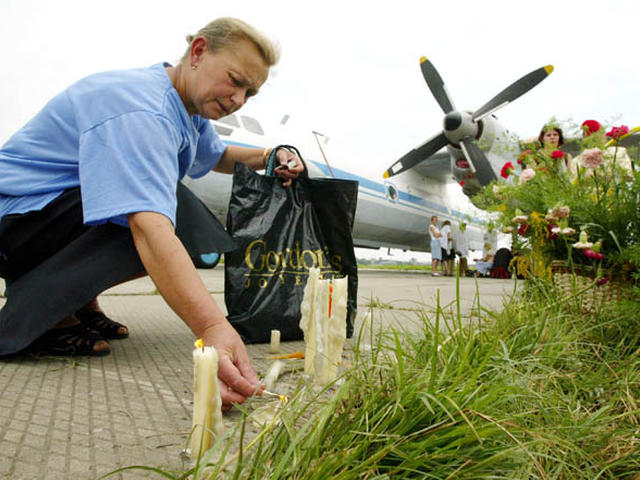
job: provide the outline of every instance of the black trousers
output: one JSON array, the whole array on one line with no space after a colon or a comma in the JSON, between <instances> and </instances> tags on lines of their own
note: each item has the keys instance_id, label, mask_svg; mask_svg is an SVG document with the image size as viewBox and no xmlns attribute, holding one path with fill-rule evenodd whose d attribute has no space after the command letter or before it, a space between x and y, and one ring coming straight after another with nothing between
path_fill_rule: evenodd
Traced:
<instances>
[{"instance_id":1,"label":"black trousers","mask_svg":"<svg viewBox=\"0 0 640 480\"><path fill-rule=\"evenodd\" d=\"M14 353L24 348L66 316L74 312L107 289L144 272L129 229L110 223L90 227L83 224L80 188L75 188L64 192L40 211L4 216L0 224L0 276L5 279L7 300L0 312L0 356ZM220 223L202 202L182 184L177 187L178 206L176 218L176 233L192 257L205 253L215 252L222 253L233 250L234 244Z\"/></svg>"}]
</instances>

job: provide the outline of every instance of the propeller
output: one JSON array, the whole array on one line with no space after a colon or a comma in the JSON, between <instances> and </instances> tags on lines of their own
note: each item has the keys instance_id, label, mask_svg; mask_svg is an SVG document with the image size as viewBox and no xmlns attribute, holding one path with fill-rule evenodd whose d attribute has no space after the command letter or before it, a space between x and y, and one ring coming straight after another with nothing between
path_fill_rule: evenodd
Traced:
<instances>
[{"instance_id":1,"label":"propeller","mask_svg":"<svg viewBox=\"0 0 640 480\"><path fill-rule=\"evenodd\" d=\"M480 149L475 141L480 137L482 132L481 123L482 119L510 103L534 87L547 77L554 70L551 65L539 68L522 77L503 90L483 106L472 113L456 110L442 78L434 66L426 57L422 57L420 61L422 74L429 88L440 107L445 114L442 132L434 136L418 147L407 153L384 172L383 177L388 178L403 172L412 168L434 154L443 147L449 145L461 149L469 164L469 168L475 175L481 184L485 185L496 179L496 175L485 153Z\"/></svg>"},{"instance_id":2,"label":"propeller","mask_svg":"<svg viewBox=\"0 0 640 480\"><path fill-rule=\"evenodd\" d=\"M472 116L473 121L477 121L505 106L525 93L533 88L548 76L553 70L553 66L549 65L537 69L524 76L506 88L483 106L474 112Z\"/></svg>"},{"instance_id":3,"label":"propeller","mask_svg":"<svg viewBox=\"0 0 640 480\"><path fill-rule=\"evenodd\" d=\"M384 172L383 177L386 178L403 172L413 167L426 158L431 156L449 143L444 133L440 133L428 140L420 146L410 151L392 165L388 170Z\"/></svg>"}]
</instances>

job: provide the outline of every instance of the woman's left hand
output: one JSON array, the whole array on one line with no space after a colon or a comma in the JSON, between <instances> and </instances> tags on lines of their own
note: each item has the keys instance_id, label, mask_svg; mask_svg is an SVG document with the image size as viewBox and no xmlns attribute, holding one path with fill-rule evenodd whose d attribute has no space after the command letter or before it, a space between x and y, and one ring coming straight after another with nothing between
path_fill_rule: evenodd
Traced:
<instances>
[{"instance_id":1,"label":"woman's left hand","mask_svg":"<svg viewBox=\"0 0 640 480\"><path fill-rule=\"evenodd\" d=\"M276 158L279 164L280 165L273 170L283 180L283 186L287 187L287 186L291 185L292 180L298 177L304 170L304 165L300 158L296 154L285 148L280 148L276 154Z\"/></svg>"}]
</instances>

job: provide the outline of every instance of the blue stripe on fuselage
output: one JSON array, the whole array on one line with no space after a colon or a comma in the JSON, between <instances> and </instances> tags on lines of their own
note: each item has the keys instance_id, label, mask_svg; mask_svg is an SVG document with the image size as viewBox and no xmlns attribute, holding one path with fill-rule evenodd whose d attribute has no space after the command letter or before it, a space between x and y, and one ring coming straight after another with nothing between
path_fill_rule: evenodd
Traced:
<instances>
[{"instance_id":1,"label":"blue stripe on fuselage","mask_svg":"<svg viewBox=\"0 0 640 480\"><path fill-rule=\"evenodd\" d=\"M398 190L399 198L403 205L419 210L421 213L425 213L424 208L447 215L452 215L462 219L467 215L462 212L455 210L450 210L439 204L412 194ZM371 196L382 199L386 199L386 193L384 183L379 183L367 178L359 176L331 166L334 175L338 178L357 181L360 187L369 190L361 192ZM323 172L326 176L331 177L332 175L328 167L323 163L308 159L305 161L310 161ZM265 148L244 143L225 140L224 143L230 145L253 148ZM473 223L485 224L485 223L476 219L472 219Z\"/></svg>"}]
</instances>

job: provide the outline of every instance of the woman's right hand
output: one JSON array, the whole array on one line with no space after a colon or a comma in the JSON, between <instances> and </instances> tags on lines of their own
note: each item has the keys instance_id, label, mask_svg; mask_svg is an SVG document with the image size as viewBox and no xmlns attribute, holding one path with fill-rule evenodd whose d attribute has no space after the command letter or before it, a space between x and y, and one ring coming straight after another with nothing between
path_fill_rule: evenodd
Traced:
<instances>
[{"instance_id":1,"label":"woman's right hand","mask_svg":"<svg viewBox=\"0 0 640 480\"><path fill-rule=\"evenodd\" d=\"M258 377L250 361L246 348L239 335L228 322L224 321L207 328L203 334L202 339L205 345L214 347L218 355L218 374L223 412L231 409L233 404L242 404L251 396L262 391L265 387L259 383Z\"/></svg>"}]
</instances>

